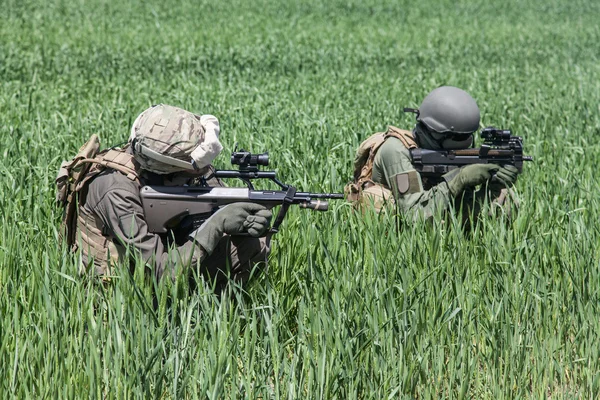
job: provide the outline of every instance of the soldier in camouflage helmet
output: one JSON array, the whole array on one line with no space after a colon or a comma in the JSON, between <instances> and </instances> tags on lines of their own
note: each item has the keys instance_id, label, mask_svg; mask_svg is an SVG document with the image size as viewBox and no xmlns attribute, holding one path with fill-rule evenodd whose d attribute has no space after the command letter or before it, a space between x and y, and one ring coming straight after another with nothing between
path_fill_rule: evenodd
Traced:
<instances>
[{"instance_id":1,"label":"soldier in camouflage helmet","mask_svg":"<svg viewBox=\"0 0 600 400\"><path fill-rule=\"evenodd\" d=\"M182 184L207 174L212 170L211 163L222 149L219 139L219 123L216 117L209 115L199 116L179 108L161 104L150 108L141 113L133 124L128 145L123 149L110 149L89 159L91 167L82 174L70 178L78 183L72 188L78 199L77 216L71 222L67 216L64 222L67 227L72 224L71 248L81 250L84 272L93 266L96 274L106 277L115 273L111 269L116 261L127 259L132 262L140 258L153 269L155 276L159 279L166 275L173 279L190 268L197 269L207 278L216 280L219 287L230 278L245 282L255 264L265 262L269 248L266 239L262 235L269 229L272 213L262 206L250 203L236 203L225 206L206 221L199 230L192 232L183 244L170 243L167 237L148 232L140 195L140 187L148 184L159 185ZM214 178L208 182L211 186L221 186L220 182ZM90 148L89 142L82 150Z\"/></svg>"},{"instance_id":2,"label":"soldier in camouflage helmet","mask_svg":"<svg viewBox=\"0 0 600 400\"><path fill-rule=\"evenodd\" d=\"M415 169L411 162L410 149L417 148L436 150L465 149L473 144L473 133L479 128L480 116L479 109L474 99L465 91L455 87L445 86L434 90L426 96L418 110L407 109L417 114L417 123L412 131L403 130L390 126L387 132L373 135L362 144L357 153L354 180L346 188L347 197L359 204L371 204L379 211L387 205L395 205L400 212L417 217L429 218L438 210L445 210L453 206L476 207L463 212L465 218L479 211L482 201L487 197L493 199L492 204L503 207L505 211L510 212L511 206L510 198L515 196L507 190L517 181L518 170L512 166L501 166L493 164L474 164L454 170L446 174L438 181L427 181ZM486 184L484 189L476 191L476 186Z\"/></svg>"}]
</instances>

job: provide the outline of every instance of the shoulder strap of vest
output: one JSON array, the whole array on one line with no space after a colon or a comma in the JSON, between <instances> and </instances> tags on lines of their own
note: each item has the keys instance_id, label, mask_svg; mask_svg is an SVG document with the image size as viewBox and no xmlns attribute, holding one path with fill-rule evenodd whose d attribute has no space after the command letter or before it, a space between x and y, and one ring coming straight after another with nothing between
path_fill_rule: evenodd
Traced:
<instances>
[{"instance_id":1,"label":"shoulder strap of vest","mask_svg":"<svg viewBox=\"0 0 600 400\"><path fill-rule=\"evenodd\" d=\"M370 149L367 159L362 167L357 177L355 174L356 183L362 191L364 184L371 181L372 170L375 156L380 146L384 143L385 139L385 133L378 133L371 136L373 139L373 144Z\"/></svg>"},{"instance_id":2,"label":"shoulder strap of vest","mask_svg":"<svg viewBox=\"0 0 600 400\"><path fill-rule=\"evenodd\" d=\"M84 162L94 164L89 173L94 175L94 176L108 168L110 168L120 172L128 178L135 182L139 182L139 176L137 164L133 156L121 149L110 149L105 152L100 153L97 157L81 160L82 164Z\"/></svg>"},{"instance_id":3,"label":"shoulder strap of vest","mask_svg":"<svg viewBox=\"0 0 600 400\"><path fill-rule=\"evenodd\" d=\"M374 159L378 150L389 137L394 137L400 140L407 149L412 149L418 147L414 139L411 131L403 130L389 125L387 132L375 135L381 135L381 140L376 142L372 147L368 158L365 164L361 170L356 182L361 188L366 183L371 182Z\"/></svg>"},{"instance_id":4,"label":"shoulder strap of vest","mask_svg":"<svg viewBox=\"0 0 600 400\"><path fill-rule=\"evenodd\" d=\"M121 173L139 185L138 166L132 155L125 151L127 147L123 149L113 148L98 153L99 141L97 135L93 135L81 148L76 156L71 161L63 162L56 181L58 188L57 201L65 207L61 232L61 240L65 238L69 246L73 246L75 239L77 209L80 201L85 201L85 188L91 179L107 168L111 168Z\"/></svg>"},{"instance_id":5,"label":"shoulder strap of vest","mask_svg":"<svg viewBox=\"0 0 600 400\"><path fill-rule=\"evenodd\" d=\"M411 131L403 130L393 126L389 126L387 131L385 135L385 139L392 137L399 139L408 150L418 147L416 142Z\"/></svg>"},{"instance_id":6,"label":"shoulder strap of vest","mask_svg":"<svg viewBox=\"0 0 600 400\"><path fill-rule=\"evenodd\" d=\"M409 150L418 147L411 131L403 130L390 125L385 133L378 133L374 134L362 143L359 152L363 149L369 149L369 153L366 159L359 159L360 163L355 162L354 181L349 183L345 188L346 197L350 200L355 202L361 198L363 190L376 184L372 180L372 176L374 161L376 155L379 149L389 137L397 138Z\"/></svg>"},{"instance_id":7,"label":"shoulder strap of vest","mask_svg":"<svg viewBox=\"0 0 600 400\"><path fill-rule=\"evenodd\" d=\"M94 158L84 159L79 162L84 163L90 163L92 165L85 177L82 178L75 189L76 191L80 191L89 181L107 168L113 169L121 173L131 180L139 184L140 184L139 177L138 167L134 157L123 149L118 149L114 148L103 151Z\"/></svg>"}]
</instances>

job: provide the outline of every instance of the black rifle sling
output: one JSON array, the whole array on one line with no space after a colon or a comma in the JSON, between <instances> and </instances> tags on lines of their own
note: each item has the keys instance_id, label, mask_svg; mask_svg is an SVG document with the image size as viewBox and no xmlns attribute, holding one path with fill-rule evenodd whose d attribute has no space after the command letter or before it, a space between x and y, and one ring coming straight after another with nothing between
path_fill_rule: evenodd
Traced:
<instances>
[{"instance_id":1,"label":"black rifle sling","mask_svg":"<svg viewBox=\"0 0 600 400\"><path fill-rule=\"evenodd\" d=\"M280 225L285 217L290 205L292 204L297 190L292 186L288 186L286 194L276 219L272 227L270 232L274 233L278 232Z\"/></svg>"}]
</instances>

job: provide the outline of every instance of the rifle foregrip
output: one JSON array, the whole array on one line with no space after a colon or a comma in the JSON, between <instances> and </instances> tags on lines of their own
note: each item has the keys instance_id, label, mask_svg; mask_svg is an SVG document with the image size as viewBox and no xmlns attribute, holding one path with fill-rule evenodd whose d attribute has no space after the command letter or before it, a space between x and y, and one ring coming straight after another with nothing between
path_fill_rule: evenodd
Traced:
<instances>
[{"instance_id":1,"label":"rifle foregrip","mask_svg":"<svg viewBox=\"0 0 600 400\"><path fill-rule=\"evenodd\" d=\"M309 202L304 202L299 204L299 207L302 208L311 209L317 211L327 211L328 209L328 203L327 201L317 200L312 200Z\"/></svg>"}]
</instances>

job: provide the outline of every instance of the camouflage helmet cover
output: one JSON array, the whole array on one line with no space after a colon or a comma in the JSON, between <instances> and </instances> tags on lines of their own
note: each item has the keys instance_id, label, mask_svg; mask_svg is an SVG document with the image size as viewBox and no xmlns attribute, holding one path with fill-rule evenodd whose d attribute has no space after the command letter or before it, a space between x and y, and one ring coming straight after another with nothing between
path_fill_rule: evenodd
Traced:
<instances>
[{"instance_id":1,"label":"camouflage helmet cover","mask_svg":"<svg viewBox=\"0 0 600 400\"><path fill-rule=\"evenodd\" d=\"M435 89L426 96L418 110L407 109L407 111L416 111L417 115L417 121L421 122L429 129L434 132L443 133L469 134L474 132L478 129L480 120L480 111L474 99L465 90L450 86L443 86Z\"/></svg>"},{"instance_id":2,"label":"camouflage helmet cover","mask_svg":"<svg viewBox=\"0 0 600 400\"><path fill-rule=\"evenodd\" d=\"M192 171L201 169L209 165L223 148L218 139L219 131L219 121L213 116L207 115L199 116L180 108L163 104L159 104L144 111L139 115L132 126L130 139L133 149L135 158L143 169L160 174L165 174L187 170Z\"/></svg>"}]
</instances>

